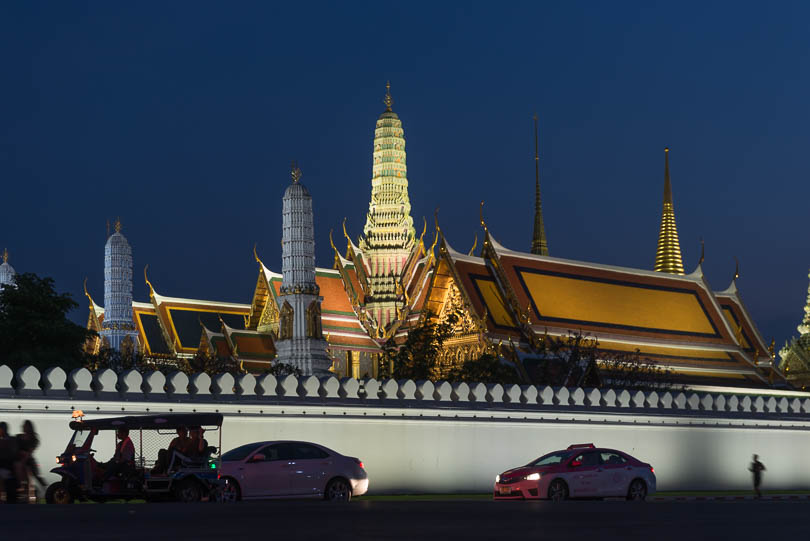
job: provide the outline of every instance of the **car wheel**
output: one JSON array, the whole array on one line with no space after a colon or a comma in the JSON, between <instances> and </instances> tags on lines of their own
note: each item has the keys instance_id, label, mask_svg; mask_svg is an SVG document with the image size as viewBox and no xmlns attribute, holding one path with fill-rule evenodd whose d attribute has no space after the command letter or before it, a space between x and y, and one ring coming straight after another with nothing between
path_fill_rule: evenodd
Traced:
<instances>
[{"instance_id":1,"label":"car wheel","mask_svg":"<svg viewBox=\"0 0 810 541\"><path fill-rule=\"evenodd\" d=\"M326 487L325 494L325 499L329 501L343 502L347 502L351 500L352 490L347 480L341 478L337 478L330 481Z\"/></svg>"},{"instance_id":2,"label":"car wheel","mask_svg":"<svg viewBox=\"0 0 810 541\"><path fill-rule=\"evenodd\" d=\"M646 484L641 479L636 479L632 481L628 490L627 499L633 501L645 501L647 494L647 489Z\"/></svg>"},{"instance_id":3,"label":"car wheel","mask_svg":"<svg viewBox=\"0 0 810 541\"><path fill-rule=\"evenodd\" d=\"M201 501L202 493L199 482L192 478L188 478L181 481L175 489L175 496L178 501L185 503L192 503Z\"/></svg>"},{"instance_id":4,"label":"car wheel","mask_svg":"<svg viewBox=\"0 0 810 541\"><path fill-rule=\"evenodd\" d=\"M73 495L70 490L68 485L65 483L60 481L52 484L47 488L45 496L46 502L49 504L69 504L73 503L74 499Z\"/></svg>"},{"instance_id":5,"label":"car wheel","mask_svg":"<svg viewBox=\"0 0 810 541\"><path fill-rule=\"evenodd\" d=\"M229 477L223 478L224 484L218 492L220 502L227 503L236 502L241 500L241 489L236 479Z\"/></svg>"},{"instance_id":6,"label":"car wheel","mask_svg":"<svg viewBox=\"0 0 810 541\"><path fill-rule=\"evenodd\" d=\"M555 479L550 485L548 491L548 498L553 501L560 501L568 499L568 488L565 482L559 479Z\"/></svg>"}]
</instances>

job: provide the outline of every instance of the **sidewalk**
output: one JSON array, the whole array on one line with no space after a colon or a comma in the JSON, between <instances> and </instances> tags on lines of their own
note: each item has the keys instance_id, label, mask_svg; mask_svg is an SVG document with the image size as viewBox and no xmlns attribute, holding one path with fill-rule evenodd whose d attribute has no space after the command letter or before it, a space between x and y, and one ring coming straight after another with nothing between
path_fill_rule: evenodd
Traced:
<instances>
[{"instance_id":1,"label":"sidewalk","mask_svg":"<svg viewBox=\"0 0 810 541\"><path fill-rule=\"evenodd\" d=\"M673 495L654 496L647 501L661 502L676 501L726 501L755 500L757 499L753 493L748 494L705 495L695 494ZM810 494L804 493L799 494L791 493L780 494L766 493L760 498L762 501L771 500L806 500L810 499Z\"/></svg>"}]
</instances>

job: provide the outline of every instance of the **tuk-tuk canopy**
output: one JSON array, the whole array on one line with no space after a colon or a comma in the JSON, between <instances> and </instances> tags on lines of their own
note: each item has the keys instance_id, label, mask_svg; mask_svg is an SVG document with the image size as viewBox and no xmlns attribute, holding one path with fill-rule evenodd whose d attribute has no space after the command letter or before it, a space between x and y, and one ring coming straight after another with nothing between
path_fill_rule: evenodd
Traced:
<instances>
[{"instance_id":1,"label":"tuk-tuk canopy","mask_svg":"<svg viewBox=\"0 0 810 541\"><path fill-rule=\"evenodd\" d=\"M221 427L223 419L222 413L179 413L175 414L131 416L86 420L75 420L70 422L70 429L75 430L96 429L100 431L107 430L116 430L120 428L126 428L132 430L147 429L147 430L187 428L198 426L207 427L214 426Z\"/></svg>"}]
</instances>

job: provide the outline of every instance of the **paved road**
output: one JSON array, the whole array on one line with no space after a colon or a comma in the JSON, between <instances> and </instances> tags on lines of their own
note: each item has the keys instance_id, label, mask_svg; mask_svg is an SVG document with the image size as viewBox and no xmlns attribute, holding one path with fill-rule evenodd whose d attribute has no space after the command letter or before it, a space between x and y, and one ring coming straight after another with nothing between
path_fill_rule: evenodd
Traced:
<instances>
[{"instance_id":1,"label":"paved road","mask_svg":"<svg viewBox=\"0 0 810 541\"><path fill-rule=\"evenodd\" d=\"M503 502L453 501L360 501L339 505L310 501L247 502L235 504L121 504L57 506L0 506L0 529L4 539L92 540L107 539L154 541L161 539L228 540L232 539L271 540L287 539L440 540L456 539L473 540L563 539L726 540L785 538L804 539L808 532L805 518L810 511L810 501L637 503L617 502Z\"/></svg>"}]
</instances>

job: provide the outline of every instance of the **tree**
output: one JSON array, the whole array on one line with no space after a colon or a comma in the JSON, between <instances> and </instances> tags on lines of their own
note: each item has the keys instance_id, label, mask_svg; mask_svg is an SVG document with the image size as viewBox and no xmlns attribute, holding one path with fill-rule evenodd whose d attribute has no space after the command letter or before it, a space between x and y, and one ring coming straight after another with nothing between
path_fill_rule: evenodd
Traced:
<instances>
[{"instance_id":1,"label":"tree","mask_svg":"<svg viewBox=\"0 0 810 541\"><path fill-rule=\"evenodd\" d=\"M456 316L450 315L445 322L439 323L431 322L431 314L428 313L421 324L409 330L406 340L402 345L397 345L392 337L385 345L379 368L380 378L391 377L396 379L433 380L438 379L440 370L439 357L445 341L452 336Z\"/></svg>"},{"instance_id":2,"label":"tree","mask_svg":"<svg viewBox=\"0 0 810 541\"><path fill-rule=\"evenodd\" d=\"M466 361L452 369L446 378L450 381L457 381L491 383L510 384L523 382L521 378L513 365L505 364L499 357L486 353L479 358Z\"/></svg>"},{"instance_id":3,"label":"tree","mask_svg":"<svg viewBox=\"0 0 810 541\"><path fill-rule=\"evenodd\" d=\"M275 362L269 367L265 369L264 374L271 374L278 378L284 377L288 375L292 375L299 378L302 377L302 373L299 368L289 363Z\"/></svg>"},{"instance_id":4,"label":"tree","mask_svg":"<svg viewBox=\"0 0 810 541\"><path fill-rule=\"evenodd\" d=\"M0 287L0 362L16 369L25 365L32 365L42 368L58 365L66 369L82 366L84 344L90 338L95 337L96 333L68 320L67 313L79 306L69 294L60 294L56 292L53 279L47 277L41 278L31 272L15 275L14 284Z\"/></svg>"},{"instance_id":5,"label":"tree","mask_svg":"<svg viewBox=\"0 0 810 541\"><path fill-rule=\"evenodd\" d=\"M579 332L556 338L545 336L544 341L544 350L537 357L525 359L523 363L532 383L543 385L579 387L599 387L604 386L617 389L640 390L666 390L672 388L672 373L649 359L641 356L640 350L626 353L618 353L600 349L598 339Z\"/></svg>"}]
</instances>

